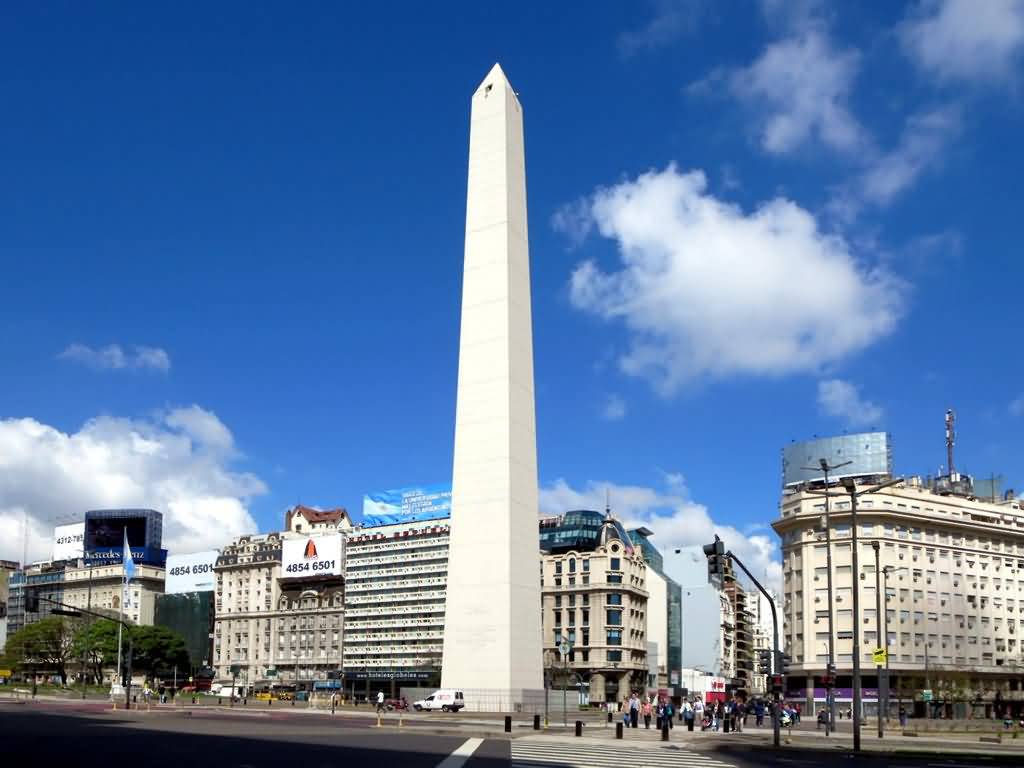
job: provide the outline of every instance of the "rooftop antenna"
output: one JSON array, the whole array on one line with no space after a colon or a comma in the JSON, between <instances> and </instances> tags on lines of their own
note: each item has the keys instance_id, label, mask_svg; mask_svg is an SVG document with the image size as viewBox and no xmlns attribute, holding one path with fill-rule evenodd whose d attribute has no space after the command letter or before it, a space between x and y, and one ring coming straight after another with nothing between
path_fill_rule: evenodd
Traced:
<instances>
[{"instance_id":1,"label":"rooftop antenna","mask_svg":"<svg viewBox=\"0 0 1024 768\"><path fill-rule=\"evenodd\" d=\"M954 410L950 408L946 412L945 416L947 461L947 469L951 480L955 472L954 465L955 424L955 415Z\"/></svg>"},{"instance_id":2,"label":"rooftop antenna","mask_svg":"<svg viewBox=\"0 0 1024 768\"><path fill-rule=\"evenodd\" d=\"M611 518L610 505L610 489L606 486L606 517Z\"/></svg>"}]
</instances>

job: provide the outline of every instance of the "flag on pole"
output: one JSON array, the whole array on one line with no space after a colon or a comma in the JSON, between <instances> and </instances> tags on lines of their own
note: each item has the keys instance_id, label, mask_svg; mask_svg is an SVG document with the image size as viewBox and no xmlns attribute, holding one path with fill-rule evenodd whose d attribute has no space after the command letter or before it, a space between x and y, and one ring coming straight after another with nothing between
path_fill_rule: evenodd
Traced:
<instances>
[{"instance_id":1,"label":"flag on pole","mask_svg":"<svg viewBox=\"0 0 1024 768\"><path fill-rule=\"evenodd\" d=\"M124 575L125 583L129 583L135 574L135 566L127 538L127 533L125 528L124 535L124 544L123 557Z\"/></svg>"}]
</instances>

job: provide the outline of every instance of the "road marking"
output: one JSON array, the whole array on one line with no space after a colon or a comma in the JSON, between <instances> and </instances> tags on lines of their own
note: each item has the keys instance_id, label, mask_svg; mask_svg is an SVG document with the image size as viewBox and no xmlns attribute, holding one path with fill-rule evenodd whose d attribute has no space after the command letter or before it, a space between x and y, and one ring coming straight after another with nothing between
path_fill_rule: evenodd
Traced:
<instances>
[{"instance_id":1,"label":"road marking","mask_svg":"<svg viewBox=\"0 0 1024 768\"><path fill-rule=\"evenodd\" d=\"M460 768L469 758L483 742L484 738L469 738L461 745L442 761L441 761L436 768Z\"/></svg>"},{"instance_id":2,"label":"road marking","mask_svg":"<svg viewBox=\"0 0 1024 768\"><path fill-rule=\"evenodd\" d=\"M702 753L683 748L667 749L632 747L628 745L577 745L561 742L533 742L525 740L515 740L511 746L511 768L553 768L557 766L568 766L572 768L619 768L623 765L641 766L641 768L733 768L729 764Z\"/></svg>"}]
</instances>

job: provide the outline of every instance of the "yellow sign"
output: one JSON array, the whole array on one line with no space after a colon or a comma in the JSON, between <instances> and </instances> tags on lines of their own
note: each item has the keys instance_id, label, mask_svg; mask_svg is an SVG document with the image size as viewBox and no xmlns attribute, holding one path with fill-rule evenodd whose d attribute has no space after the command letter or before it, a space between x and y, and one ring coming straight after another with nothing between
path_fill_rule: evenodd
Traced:
<instances>
[{"instance_id":1,"label":"yellow sign","mask_svg":"<svg viewBox=\"0 0 1024 768\"><path fill-rule=\"evenodd\" d=\"M872 656L873 662L877 665L884 665L887 660L887 653L885 649L881 648L876 648L873 652Z\"/></svg>"},{"instance_id":2,"label":"yellow sign","mask_svg":"<svg viewBox=\"0 0 1024 768\"><path fill-rule=\"evenodd\" d=\"M12 676L12 671L9 669L0 669L0 677L4 678L8 678Z\"/></svg>"}]
</instances>

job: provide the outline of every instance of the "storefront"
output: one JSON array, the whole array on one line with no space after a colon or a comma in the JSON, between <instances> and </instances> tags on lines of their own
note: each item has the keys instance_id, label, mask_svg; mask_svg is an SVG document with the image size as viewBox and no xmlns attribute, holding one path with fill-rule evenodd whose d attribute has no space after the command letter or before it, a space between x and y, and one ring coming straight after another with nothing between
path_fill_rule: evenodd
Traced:
<instances>
[{"instance_id":1,"label":"storefront","mask_svg":"<svg viewBox=\"0 0 1024 768\"><path fill-rule=\"evenodd\" d=\"M387 699L398 698L398 693L402 687L440 687L440 670L416 670L356 669L343 672L342 688L346 701L374 701L378 691L383 691Z\"/></svg>"}]
</instances>

